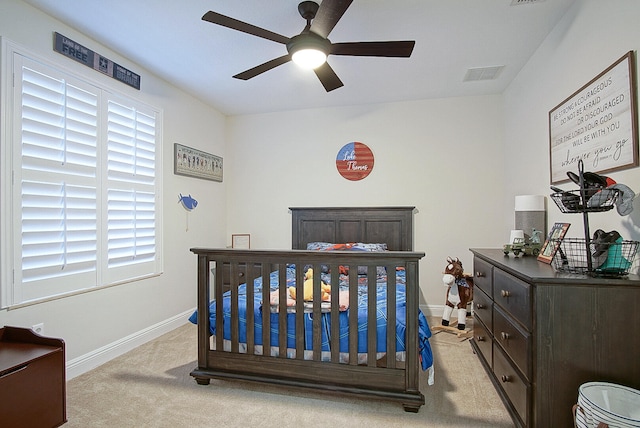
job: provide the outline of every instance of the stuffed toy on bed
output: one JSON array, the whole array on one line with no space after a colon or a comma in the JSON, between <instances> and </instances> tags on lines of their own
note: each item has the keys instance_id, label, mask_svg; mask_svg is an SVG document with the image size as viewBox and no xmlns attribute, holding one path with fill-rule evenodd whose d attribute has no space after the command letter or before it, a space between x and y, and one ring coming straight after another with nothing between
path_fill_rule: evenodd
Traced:
<instances>
[{"instance_id":1,"label":"stuffed toy on bed","mask_svg":"<svg viewBox=\"0 0 640 428\"><path fill-rule=\"evenodd\" d=\"M305 278L303 288L303 299L306 301L313 301L313 269L309 268L305 274ZM323 281L321 281L321 300L326 301L330 300L331 287ZM289 287L289 293L292 299L296 299L296 287Z\"/></svg>"}]
</instances>

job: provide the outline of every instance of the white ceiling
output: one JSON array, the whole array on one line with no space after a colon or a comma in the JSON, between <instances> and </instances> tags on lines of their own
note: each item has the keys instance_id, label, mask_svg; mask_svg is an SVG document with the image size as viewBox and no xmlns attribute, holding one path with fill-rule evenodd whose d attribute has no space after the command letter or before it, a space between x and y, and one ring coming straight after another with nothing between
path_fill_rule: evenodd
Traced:
<instances>
[{"instance_id":1,"label":"white ceiling","mask_svg":"<svg viewBox=\"0 0 640 428\"><path fill-rule=\"evenodd\" d=\"M297 10L298 0L24 0L76 29L132 61L122 65L141 75L142 88L145 82L144 72L137 69L139 65L197 97L227 115L235 115L299 109L477 95L498 94L505 89L555 25L575 0L355 0L328 37L333 42L415 40L416 44L411 58L382 58L330 56L328 61L343 82L343 87L327 93L312 71L303 71L290 62L247 81L233 79L233 75L287 53L284 45L202 21L202 14L211 10L289 37L301 32L305 24ZM469 68L503 66L496 80L463 82ZM90 39L74 40L101 53Z\"/></svg>"}]
</instances>

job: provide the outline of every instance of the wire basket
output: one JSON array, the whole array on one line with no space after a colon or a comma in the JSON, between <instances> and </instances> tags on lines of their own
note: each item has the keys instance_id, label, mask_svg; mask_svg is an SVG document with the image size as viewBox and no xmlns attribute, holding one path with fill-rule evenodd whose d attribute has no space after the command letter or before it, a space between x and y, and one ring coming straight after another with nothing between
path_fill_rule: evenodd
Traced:
<instances>
[{"instance_id":1,"label":"wire basket","mask_svg":"<svg viewBox=\"0 0 640 428\"><path fill-rule=\"evenodd\" d=\"M611 210L615 205L619 196L619 189L585 189L585 197L587 203L583 204L580 190L574 190L552 193L551 197L563 214L564 213L599 212Z\"/></svg>"},{"instance_id":2,"label":"wire basket","mask_svg":"<svg viewBox=\"0 0 640 428\"><path fill-rule=\"evenodd\" d=\"M628 275L629 269L632 265L639 245L637 241L623 241L606 244L599 244L589 243L591 262L591 268L589 270L586 239L580 238L566 238L561 240L557 239L551 241L550 244L558 247L552 262L554 268L558 271L581 274L589 274L593 276L611 277L615 278Z\"/></svg>"}]
</instances>

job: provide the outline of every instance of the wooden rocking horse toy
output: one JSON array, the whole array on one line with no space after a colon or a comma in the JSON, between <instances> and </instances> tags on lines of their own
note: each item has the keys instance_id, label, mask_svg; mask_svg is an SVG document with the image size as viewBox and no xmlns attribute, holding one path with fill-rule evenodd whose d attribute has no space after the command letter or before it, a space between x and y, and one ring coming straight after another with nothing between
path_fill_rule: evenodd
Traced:
<instances>
[{"instance_id":1,"label":"wooden rocking horse toy","mask_svg":"<svg viewBox=\"0 0 640 428\"><path fill-rule=\"evenodd\" d=\"M447 330L455 332L454 328L449 326L451 316L453 309L457 309L457 325L458 335L460 336L467 332L465 329L466 325L467 309L468 304L472 302L473 298L473 277L464 273L462 263L458 258L454 259L447 257L447 265L443 277L443 283L447 288L446 301L441 324L443 326L434 327L433 330Z\"/></svg>"}]
</instances>

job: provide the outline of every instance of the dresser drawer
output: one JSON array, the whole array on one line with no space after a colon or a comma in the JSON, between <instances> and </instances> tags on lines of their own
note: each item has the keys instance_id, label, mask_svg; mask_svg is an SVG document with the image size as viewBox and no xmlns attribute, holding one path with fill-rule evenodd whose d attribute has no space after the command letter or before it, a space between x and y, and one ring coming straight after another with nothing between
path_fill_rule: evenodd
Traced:
<instances>
[{"instance_id":1,"label":"dresser drawer","mask_svg":"<svg viewBox=\"0 0 640 428\"><path fill-rule=\"evenodd\" d=\"M530 401L531 387L525 380L521 378L519 372L511 363L498 344L494 342L493 353L494 362L493 365L493 370L496 377L497 381L508 397L511 404L524 424L524 426L530 426L530 421L528 404Z\"/></svg>"},{"instance_id":2,"label":"dresser drawer","mask_svg":"<svg viewBox=\"0 0 640 428\"><path fill-rule=\"evenodd\" d=\"M530 380L532 375L531 371L531 352L532 340L531 335L520 327L507 315L498 307L494 306L494 327L493 332L495 340L504 350L528 380Z\"/></svg>"},{"instance_id":3,"label":"dresser drawer","mask_svg":"<svg viewBox=\"0 0 640 428\"><path fill-rule=\"evenodd\" d=\"M478 321L477 316L474 325L473 338L482 356L489 366L492 367L493 363L492 355L493 351L492 336L490 332L481 321Z\"/></svg>"},{"instance_id":4,"label":"dresser drawer","mask_svg":"<svg viewBox=\"0 0 640 428\"><path fill-rule=\"evenodd\" d=\"M487 295L491 296L493 292L492 283L492 275L493 267L489 264L478 258L474 258L474 287L480 289L486 293Z\"/></svg>"},{"instance_id":5,"label":"dresser drawer","mask_svg":"<svg viewBox=\"0 0 640 428\"><path fill-rule=\"evenodd\" d=\"M476 289L474 293L473 301L474 309L474 313L476 317L480 319L489 331L493 331L493 302L482 290Z\"/></svg>"},{"instance_id":6,"label":"dresser drawer","mask_svg":"<svg viewBox=\"0 0 640 428\"><path fill-rule=\"evenodd\" d=\"M510 314L525 327L528 331L532 331L531 293L531 288L530 284L520 280L505 272L496 269L494 273L494 279L493 298L494 302Z\"/></svg>"}]
</instances>

